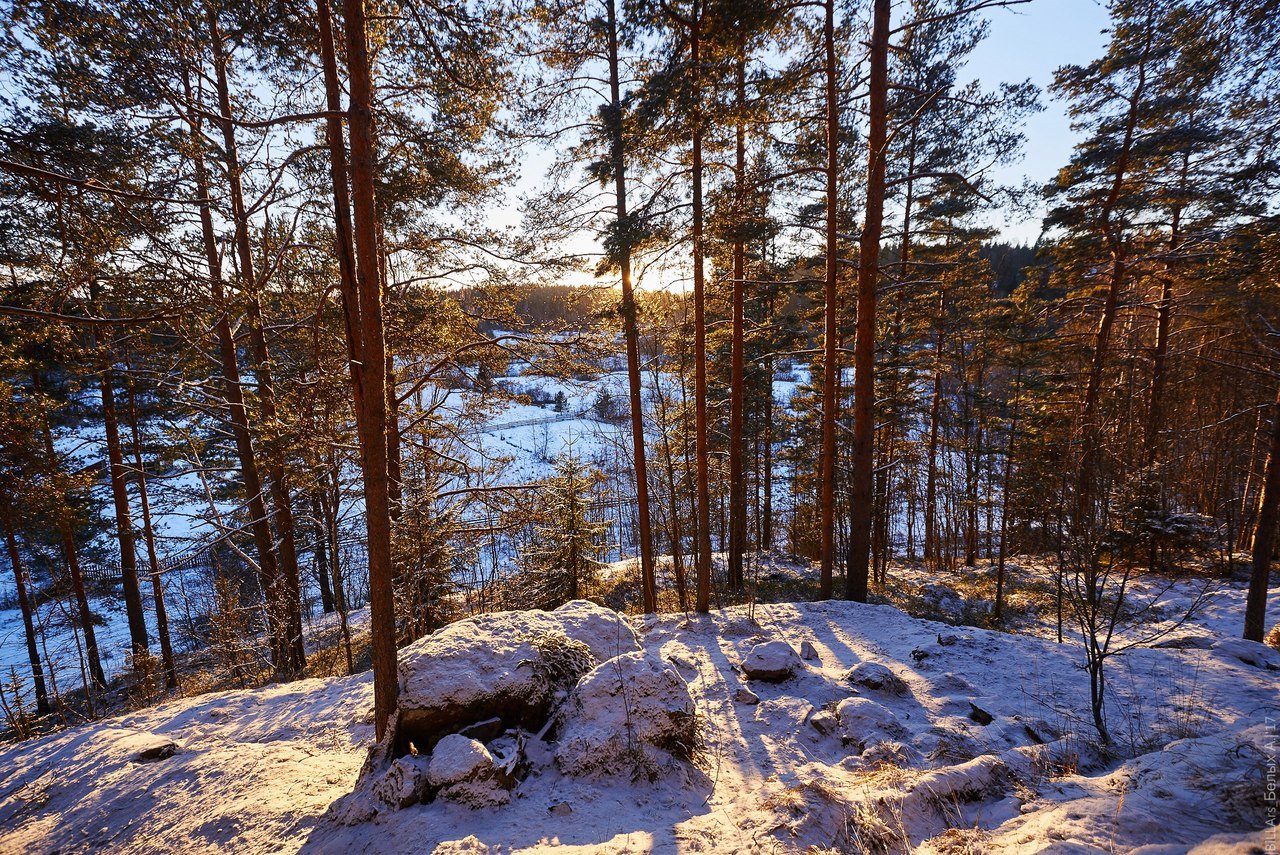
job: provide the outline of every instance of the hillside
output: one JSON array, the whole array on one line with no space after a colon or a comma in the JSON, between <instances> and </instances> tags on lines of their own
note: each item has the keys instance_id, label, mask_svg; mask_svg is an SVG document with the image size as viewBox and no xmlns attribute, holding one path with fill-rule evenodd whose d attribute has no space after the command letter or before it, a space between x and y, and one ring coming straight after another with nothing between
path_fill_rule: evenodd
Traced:
<instances>
[{"instance_id":1,"label":"hillside","mask_svg":"<svg viewBox=\"0 0 1280 855\"><path fill-rule=\"evenodd\" d=\"M1275 851L1275 831L1261 831L1268 822L1267 775L1274 775L1280 653L1198 627L1185 627L1186 648L1136 649L1115 660L1112 679L1117 758L1103 757L1089 732L1087 679L1074 646L914 619L891 607L832 602L727 609L703 618L668 615L633 624L645 652L658 654L685 682L696 714L696 742L691 763L657 750L643 762L566 775L561 748L519 733L528 770L501 805L473 809L444 796L342 826L341 798L352 791L372 737L370 680L367 674L190 698L10 747L0 753L0 852L543 852L762 852L877 851L958 852L1184 852L1238 852ZM775 683L744 676L741 666L756 644L778 640L815 658L786 657L794 675ZM483 639L487 622L531 620L510 614L477 618L465 631ZM456 662L484 664L484 655L463 647Z\"/></svg>"}]
</instances>

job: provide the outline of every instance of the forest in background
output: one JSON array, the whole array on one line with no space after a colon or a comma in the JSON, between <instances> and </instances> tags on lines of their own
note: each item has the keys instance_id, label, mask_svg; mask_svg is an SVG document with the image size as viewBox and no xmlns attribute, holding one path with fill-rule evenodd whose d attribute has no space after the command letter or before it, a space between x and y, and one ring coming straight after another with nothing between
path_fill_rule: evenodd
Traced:
<instances>
[{"instance_id":1,"label":"forest in background","mask_svg":"<svg viewBox=\"0 0 1280 855\"><path fill-rule=\"evenodd\" d=\"M51 709L30 612L34 598L61 597L83 647L83 708L107 692L83 565L117 564L137 669L178 688L156 509L204 500L202 543L224 556L209 563L209 634L263 638L261 679L304 675L303 589L328 588L326 607L346 609L338 555L353 532L364 551L379 732L395 702L395 649L465 613L458 573L472 556L453 523L479 510L537 542L498 573L488 605L547 605L582 594L604 548L587 506L594 482L607 475L631 510L635 575L626 607L697 609L746 596L752 562L773 551L817 562L817 597L873 597L894 560L940 572L990 561L1000 626L1006 558L1023 553L1055 556L1060 600L1083 636L1101 640L1134 573L1250 572L1244 636L1260 641L1280 496L1280 227L1275 206L1280 100L1275 7L1264 0L1115 0L1107 52L1086 66L1060 68L1050 94L1019 81L970 83L963 64L1007 2L592 2L301 3L14 2L4 23L0 154L0 517L41 713ZM514 363L547 377L595 376L616 355L628 392L599 414L616 421L627 464L611 474L567 458L534 501L486 476L504 465L459 454ZM1048 188L998 186L991 175L1020 156L1022 122L1049 95L1066 104L1083 140ZM999 246L990 223L1042 193L1050 210L1036 248ZM543 186L517 201L510 190L536 148L549 164ZM68 437L100 434L104 458L85 466ZM800 388L784 409L773 386L791 376ZM493 212L516 204L519 225L502 225ZM1106 644L1088 654L1101 682Z\"/></svg>"}]
</instances>

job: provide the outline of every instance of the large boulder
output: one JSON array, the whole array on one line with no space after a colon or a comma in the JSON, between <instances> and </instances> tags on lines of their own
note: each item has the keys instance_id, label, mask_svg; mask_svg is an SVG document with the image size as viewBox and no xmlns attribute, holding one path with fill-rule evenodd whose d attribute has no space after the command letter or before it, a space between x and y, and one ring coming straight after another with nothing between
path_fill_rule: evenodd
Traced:
<instances>
[{"instance_id":1,"label":"large boulder","mask_svg":"<svg viewBox=\"0 0 1280 855\"><path fill-rule=\"evenodd\" d=\"M787 642L780 640L772 640L754 645L742 660L742 670L748 678L768 682L779 682L789 678L804 666L800 657Z\"/></svg>"},{"instance_id":2,"label":"large boulder","mask_svg":"<svg viewBox=\"0 0 1280 855\"><path fill-rule=\"evenodd\" d=\"M644 772L652 776L671 755L688 759L696 740L695 706L685 683L675 668L654 653L633 652L618 656L596 667L577 684L561 715L561 724L555 758L561 772L571 775Z\"/></svg>"},{"instance_id":3,"label":"large boulder","mask_svg":"<svg viewBox=\"0 0 1280 855\"><path fill-rule=\"evenodd\" d=\"M421 752L431 751L441 737L485 720L498 719L502 726L539 730L549 718L558 699L563 698L589 669L611 657L641 649L635 632L621 615L585 601L574 601L554 611L505 612L483 615L453 623L401 651L398 669L400 693L395 755L406 753L410 742Z\"/></svg>"}]
</instances>

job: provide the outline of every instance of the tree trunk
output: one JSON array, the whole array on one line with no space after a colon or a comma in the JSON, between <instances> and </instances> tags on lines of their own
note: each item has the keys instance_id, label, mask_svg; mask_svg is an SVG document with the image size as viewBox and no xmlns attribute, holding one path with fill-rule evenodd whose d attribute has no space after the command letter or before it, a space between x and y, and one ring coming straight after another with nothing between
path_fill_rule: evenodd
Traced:
<instances>
[{"instance_id":1,"label":"tree trunk","mask_svg":"<svg viewBox=\"0 0 1280 855\"><path fill-rule=\"evenodd\" d=\"M1002 483L1002 500L1000 530L997 566L996 592L993 616L998 625L1002 620L1006 571L1005 567L1007 555L1009 501L1014 475L1014 459L1019 413L1018 409L1022 376L1022 367L1021 363L1016 367L1011 408L1009 436L1005 452L1005 465Z\"/></svg>"},{"instance_id":2,"label":"tree trunk","mask_svg":"<svg viewBox=\"0 0 1280 855\"><path fill-rule=\"evenodd\" d=\"M1117 314L1119 295L1127 276L1126 247L1119 227L1112 222L1112 214L1122 195L1138 123L1139 107L1145 90L1146 70L1145 55L1138 65L1138 76L1134 93L1130 99L1122 145L1116 156L1111 188L1101 207L1101 229L1111 257L1103 309L1096 332L1080 420L1081 434L1080 474L1077 484L1075 513L1072 523L1079 539L1093 526L1092 501L1100 462L1101 440L1096 422L1105 364L1108 352L1111 331Z\"/></svg>"},{"instance_id":3,"label":"tree trunk","mask_svg":"<svg viewBox=\"0 0 1280 855\"><path fill-rule=\"evenodd\" d=\"M1148 416L1144 444L1148 466L1155 464L1160 456L1160 433L1164 425L1164 394L1166 383L1166 364L1170 332L1173 301L1173 271L1171 262L1165 262L1161 286L1161 295L1157 310L1156 339L1153 352L1152 374L1150 384ZM1168 251L1171 256L1176 252L1180 241L1179 231L1180 209L1174 208L1171 219L1171 231Z\"/></svg>"},{"instance_id":4,"label":"tree trunk","mask_svg":"<svg viewBox=\"0 0 1280 855\"><path fill-rule=\"evenodd\" d=\"M333 592L330 580L328 549L323 516L318 492L313 492L311 497L314 549L316 568L316 575L321 592L322 613L329 614L335 611Z\"/></svg>"},{"instance_id":5,"label":"tree trunk","mask_svg":"<svg viewBox=\"0 0 1280 855\"><path fill-rule=\"evenodd\" d=\"M392 587L391 525L386 433L385 348L381 286L377 244L377 212L375 207L372 99L372 80L363 0L344 0L350 99L348 118L350 141L350 183L352 194L353 228L360 316L358 323L348 323L348 328L360 328L363 348L361 366L363 396L356 400L364 489L370 594L372 663L374 675L375 727L377 738L382 739L399 696L396 670L395 617Z\"/></svg>"},{"instance_id":6,"label":"tree trunk","mask_svg":"<svg viewBox=\"0 0 1280 855\"><path fill-rule=\"evenodd\" d=\"M820 598L829 600L833 593L833 570L835 558L835 481L837 468L836 413L840 366L839 360L838 303L838 181L839 175L838 152L839 125L838 77L834 30L835 0L826 0L823 37L824 54L826 123L826 155L825 174L826 192L824 314L820 481L819 490L820 562Z\"/></svg>"},{"instance_id":7,"label":"tree trunk","mask_svg":"<svg viewBox=\"0 0 1280 855\"><path fill-rule=\"evenodd\" d=\"M696 490L698 551L699 557L696 610L701 613L709 612L712 574L709 474L709 449L707 413L706 329L704 275L704 223L702 189L703 158L702 153L703 132L701 102L701 6L699 0L695 0L690 35L690 53L695 101L693 110L692 151L692 221L695 346L695 447L697 486Z\"/></svg>"},{"instance_id":8,"label":"tree trunk","mask_svg":"<svg viewBox=\"0 0 1280 855\"><path fill-rule=\"evenodd\" d=\"M211 9L209 18L218 100L222 118L217 123L222 133L240 279L246 299L250 352L253 358L259 406L263 423L273 430L278 422L270 360L250 242L248 218L244 200L227 75L227 58L215 13ZM279 572L274 590L267 592L269 611L275 611L278 631L274 641L276 675L288 678L299 674L306 668L300 606L300 578L296 550L295 531L283 451L279 437L268 437L265 450L269 476L268 487L274 511L275 530L279 544Z\"/></svg>"},{"instance_id":9,"label":"tree trunk","mask_svg":"<svg viewBox=\"0 0 1280 855\"><path fill-rule=\"evenodd\" d=\"M157 634L161 648L162 665L165 675L166 688L172 690L178 688L176 665L170 634L154 533L151 518L148 489L141 447L141 438L138 421L134 387L131 376L126 372L126 386L135 465L135 481L139 492L143 523L143 532L152 584L152 590L156 615ZM126 347L125 355L127 372L131 370L128 361L128 351Z\"/></svg>"},{"instance_id":10,"label":"tree trunk","mask_svg":"<svg viewBox=\"0 0 1280 855\"><path fill-rule=\"evenodd\" d=\"M847 559L846 597L864 603L867 597L872 508L874 423L875 313L885 190L885 153L887 133L887 60L890 18L890 0L875 0L871 52L868 147L869 157L866 211L860 243L858 275L854 399L854 450L850 492L850 541Z\"/></svg>"},{"instance_id":11,"label":"tree trunk","mask_svg":"<svg viewBox=\"0 0 1280 855\"><path fill-rule=\"evenodd\" d=\"M79 621L84 638L85 653L87 660L89 676L95 688L102 689L107 685L102 665L92 618L74 536L73 524L67 511L59 511L57 522L61 543L79 614ZM46 456L50 467L59 466L43 392L41 375L38 369L32 369L33 392L40 402L42 431Z\"/></svg>"},{"instance_id":12,"label":"tree trunk","mask_svg":"<svg viewBox=\"0 0 1280 855\"><path fill-rule=\"evenodd\" d=\"M745 285L745 250L742 234L735 234L732 250L732 311L730 400L729 517L728 582L731 590L738 591L744 584L743 561L747 537L747 508L745 475L746 449L744 437L745 379L745 330L744 317ZM741 117L745 104L746 43L742 37L736 72L736 99L739 115L735 130L735 229L742 229L745 215L746 179L745 125Z\"/></svg>"},{"instance_id":13,"label":"tree trunk","mask_svg":"<svg viewBox=\"0 0 1280 855\"><path fill-rule=\"evenodd\" d=\"M11 567L13 572L17 596L24 626L25 638L35 691L38 712L43 715L49 713L51 709L44 677L44 672L37 645L33 614L33 607L30 600L21 557L16 537L10 498L6 494L0 501L0 520L3 524Z\"/></svg>"},{"instance_id":14,"label":"tree trunk","mask_svg":"<svg viewBox=\"0 0 1280 855\"><path fill-rule=\"evenodd\" d=\"M209 198L209 182L204 157L201 121L195 113L188 117L192 138L192 154L197 196L202 201L199 209L203 246L209 275L210 297L217 316L215 328L223 377L223 396L226 403L246 498L248 521L258 559L258 581L264 595L275 588L278 574L273 543L244 398L236 344L232 333L227 302L223 287L221 265ZM274 636L277 632L272 614L268 610L269 632ZM193 100L189 85L184 78L184 88L188 102Z\"/></svg>"},{"instance_id":15,"label":"tree trunk","mask_svg":"<svg viewBox=\"0 0 1280 855\"><path fill-rule=\"evenodd\" d=\"M608 129L614 180L616 219L622 297L620 310L626 347L633 464L635 478L642 588L642 607L647 614L657 612L656 579L644 429L637 309L632 282L630 235L626 232L631 226L628 214L626 187L626 158L618 47L618 27L616 13L616 0L607 0L610 95Z\"/></svg>"},{"instance_id":16,"label":"tree trunk","mask_svg":"<svg viewBox=\"0 0 1280 855\"><path fill-rule=\"evenodd\" d=\"M137 573L135 543L130 512L113 386L111 378L112 360L109 342L105 342L101 327L94 325L94 338L100 354L100 385L105 433L110 471L110 481L115 514L117 537L120 551L122 584L135 669L142 667L141 660L149 656L148 639Z\"/></svg>"},{"instance_id":17,"label":"tree trunk","mask_svg":"<svg viewBox=\"0 0 1280 855\"><path fill-rule=\"evenodd\" d=\"M930 408L924 516L924 560L931 570L940 568L942 550L939 545L937 518L937 462L939 442L939 431L942 403L942 388L944 328L946 307L946 287L941 285L939 292L937 324L933 365L934 372Z\"/></svg>"},{"instance_id":18,"label":"tree trunk","mask_svg":"<svg viewBox=\"0 0 1280 855\"><path fill-rule=\"evenodd\" d=\"M1271 438L1258 510L1252 550L1252 573L1246 604L1244 639L1262 642L1265 631L1265 614L1270 575L1270 566L1276 540L1278 519L1280 515L1280 393L1273 407Z\"/></svg>"}]
</instances>

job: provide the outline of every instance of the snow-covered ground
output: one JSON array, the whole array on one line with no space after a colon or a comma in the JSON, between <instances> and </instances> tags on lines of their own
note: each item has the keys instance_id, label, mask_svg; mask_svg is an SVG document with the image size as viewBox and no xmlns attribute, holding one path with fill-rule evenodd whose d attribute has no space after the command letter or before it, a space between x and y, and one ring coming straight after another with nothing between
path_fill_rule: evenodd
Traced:
<instances>
[{"instance_id":1,"label":"snow-covered ground","mask_svg":"<svg viewBox=\"0 0 1280 855\"><path fill-rule=\"evenodd\" d=\"M342 827L324 812L353 788L371 738L369 675L193 697L0 750L0 852L437 852L441 853L592 852L1143 852L1277 852L1275 805L1280 687L1280 654L1197 626L1189 628L1215 645L1209 649L1136 649L1114 659L1111 708L1125 760L1100 757L1089 726L1087 680L1077 646L914 619L891 607L830 602L731 609L703 617L669 615L634 623L646 650L659 654L686 681L696 712L700 745L691 764L674 760L654 782L623 767L608 775L569 776L531 750L533 768L504 806L470 809L442 799L380 814L371 821ZM756 644L777 640L814 655L781 683L747 678L740 668ZM169 752L171 757L140 762L142 751Z\"/></svg>"}]
</instances>

